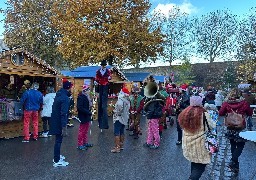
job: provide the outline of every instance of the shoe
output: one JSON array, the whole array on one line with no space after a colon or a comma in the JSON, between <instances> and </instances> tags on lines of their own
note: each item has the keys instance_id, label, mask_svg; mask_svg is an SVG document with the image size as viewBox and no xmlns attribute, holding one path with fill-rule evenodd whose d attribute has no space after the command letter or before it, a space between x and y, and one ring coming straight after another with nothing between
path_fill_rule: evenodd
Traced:
<instances>
[{"instance_id":1,"label":"shoe","mask_svg":"<svg viewBox=\"0 0 256 180\"><path fill-rule=\"evenodd\" d=\"M87 143L83 145L86 147L93 147L93 144Z\"/></svg>"},{"instance_id":2,"label":"shoe","mask_svg":"<svg viewBox=\"0 0 256 180\"><path fill-rule=\"evenodd\" d=\"M63 160L60 160L60 161L56 163L55 161L53 164L53 166L56 167L64 167L68 165L69 165L69 163Z\"/></svg>"},{"instance_id":3,"label":"shoe","mask_svg":"<svg viewBox=\"0 0 256 180\"><path fill-rule=\"evenodd\" d=\"M65 156L61 155L60 156L60 161L64 161L65 160ZM53 163L55 163L54 160L53 158Z\"/></svg>"},{"instance_id":4,"label":"shoe","mask_svg":"<svg viewBox=\"0 0 256 180\"><path fill-rule=\"evenodd\" d=\"M36 138L31 139L34 141L35 141L39 140Z\"/></svg>"},{"instance_id":5,"label":"shoe","mask_svg":"<svg viewBox=\"0 0 256 180\"><path fill-rule=\"evenodd\" d=\"M153 144L144 143L143 146L146 147L151 147L152 145Z\"/></svg>"},{"instance_id":6,"label":"shoe","mask_svg":"<svg viewBox=\"0 0 256 180\"><path fill-rule=\"evenodd\" d=\"M48 133L42 133L40 137L45 138L49 137L48 136Z\"/></svg>"},{"instance_id":7,"label":"shoe","mask_svg":"<svg viewBox=\"0 0 256 180\"><path fill-rule=\"evenodd\" d=\"M134 139L138 139L139 138L138 134L135 134L134 137Z\"/></svg>"},{"instance_id":8,"label":"shoe","mask_svg":"<svg viewBox=\"0 0 256 180\"><path fill-rule=\"evenodd\" d=\"M234 161L231 161L227 166L232 172L237 173L239 172L239 163L235 163Z\"/></svg>"},{"instance_id":9,"label":"shoe","mask_svg":"<svg viewBox=\"0 0 256 180\"><path fill-rule=\"evenodd\" d=\"M152 145L148 148L153 149L158 149L160 147L156 145Z\"/></svg>"},{"instance_id":10,"label":"shoe","mask_svg":"<svg viewBox=\"0 0 256 180\"><path fill-rule=\"evenodd\" d=\"M113 153L120 153L121 149L117 147L115 147L110 151Z\"/></svg>"},{"instance_id":11,"label":"shoe","mask_svg":"<svg viewBox=\"0 0 256 180\"><path fill-rule=\"evenodd\" d=\"M85 146L78 146L77 149L80 150L87 150L87 147Z\"/></svg>"},{"instance_id":12,"label":"shoe","mask_svg":"<svg viewBox=\"0 0 256 180\"><path fill-rule=\"evenodd\" d=\"M29 143L29 140L24 140L26 139L22 140L23 143Z\"/></svg>"},{"instance_id":13,"label":"shoe","mask_svg":"<svg viewBox=\"0 0 256 180\"><path fill-rule=\"evenodd\" d=\"M181 145L182 143L182 141L178 141L177 140L176 145Z\"/></svg>"}]
</instances>

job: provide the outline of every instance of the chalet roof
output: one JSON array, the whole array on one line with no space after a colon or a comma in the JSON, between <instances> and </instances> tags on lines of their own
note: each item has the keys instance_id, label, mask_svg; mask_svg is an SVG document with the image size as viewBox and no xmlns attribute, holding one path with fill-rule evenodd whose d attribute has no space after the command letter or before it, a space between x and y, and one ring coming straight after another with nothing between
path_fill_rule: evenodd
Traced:
<instances>
[{"instance_id":1,"label":"chalet roof","mask_svg":"<svg viewBox=\"0 0 256 180\"><path fill-rule=\"evenodd\" d=\"M40 65L45 69L49 70L52 75L58 75L59 73L55 68L46 63L47 62L37 57L31 53L26 50L25 50L22 48L16 48L18 49L13 49L9 50L5 49L6 50L2 49L2 52L0 54L0 59L2 59L6 57L7 56L12 55L18 53L22 53L26 55L28 59L29 60L34 62L38 64L39 65Z\"/></svg>"},{"instance_id":2,"label":"chalet roof","mask_svg":"<svg viewBox=\"0 0 256 180\"><path fill-rule=\"evenodd\" d=\"M151 74L147 72L137 72L135 73L124 73L124 74L127 78L129 81L138 82L142 82Z\"/></svg>"},{"instance_id":3,"label":"chalet roof","mask_svg":"<svg viewBox=\"0 0 256 180\"><path fill-rule=\"evenodd\" d=\"M61 71L61 73L65 76L69 76L77 78L94 78L96 74L96 71L102 66L80 66L73 70L69 71ZM107 68L111 69L112 71L116 71L120 76L123 80L128 80L125 76L118 68L114 66L109 66L108 64Z\"/></svg>"},{"instance_id":4,"label":"chalet roof","mask_svg":"<svg viewBox=\"0 0 256 180\"><path fill-rule=\"evenodd\" d=\"M165 76L153 76L155 80L161 82L165 82Z\"/></svg>"}]
</instances>

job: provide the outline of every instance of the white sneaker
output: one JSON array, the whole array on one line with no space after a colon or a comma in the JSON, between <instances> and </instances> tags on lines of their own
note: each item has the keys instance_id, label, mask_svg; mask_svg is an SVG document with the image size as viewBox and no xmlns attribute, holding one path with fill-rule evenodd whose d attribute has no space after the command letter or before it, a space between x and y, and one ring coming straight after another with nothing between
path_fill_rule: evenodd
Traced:
<instances>
[{"instance_id":1,"label":"white sneaker","mask_svg":"<svg viewBox=\"0 0 256 180\"><path fill-rule=\"evenodd\" d=\"M60 160L58 161L64 161L65 160L65 156L61 155L60 156ZM53 158L53 163L55 163L54 160Z\"/></svg>"},{"instance_id":2,"label":"white sneaker","mask_svg":"<svg viewBox=\"0 0 256 180\"><path fill-rule=\"evenodd\" d=\"M42 133L41 137L46 138L48 137L48 133Z\"/></svg>"},{"instance_id":3,"label":"white sneaker","mask_svg":"<svg viewBox=\"0 0 256 180\"><path fill-rule=\"evenodd\" d=\"M64 167L69 165L69 163L63 160L62 161L60 160L59 162L55 163L54 161L53 166L54 167Z\"/></svg>"}]
</instances>

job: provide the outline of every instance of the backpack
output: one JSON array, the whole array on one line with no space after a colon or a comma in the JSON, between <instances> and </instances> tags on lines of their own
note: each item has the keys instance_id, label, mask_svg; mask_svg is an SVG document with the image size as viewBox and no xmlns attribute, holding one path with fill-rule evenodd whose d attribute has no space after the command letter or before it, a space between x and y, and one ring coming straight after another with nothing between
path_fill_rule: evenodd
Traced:
<instances>
[{"instance_id":1,"label":"backpack","mask_svg":"<svg viewBox=\"0 0 256 180\"><path fill-rule=\"evenodd\" d=\"M163 115L162 108L163 110L163 106L159 101L155 101L153 102L149 105L149 109L147 113L147 117L151 119L154 118L161 118Z\"/></svg>"},{"instance_id":2,"label":"backpack","mask_svg":"<svg viewBox=\"0 0 256 180\"><path fill-rule=\"evenodd\" d=\"M229 127L228 128L228 129L241 130L245 128L246 126L246 124L244 116L241 114L239 114L232 109L231 108L232 112L230 113L228 113L225 119L225 126Z\"/></svg>"}]
</instances>

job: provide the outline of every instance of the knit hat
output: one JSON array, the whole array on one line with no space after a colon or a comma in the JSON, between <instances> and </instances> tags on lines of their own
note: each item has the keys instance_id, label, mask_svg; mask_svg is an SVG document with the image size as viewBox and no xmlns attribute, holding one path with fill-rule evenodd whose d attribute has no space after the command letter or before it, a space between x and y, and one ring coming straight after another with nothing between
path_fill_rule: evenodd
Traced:
<instances>
[{"instance_id":1,"label":"knit hat","mask_svg":"<svg viewBox=\"0 0 256 180\"><path fill-rule=\"evenodd\" d=\"M82 91L86 91L90 90L90 86L86 84L85 83L82 87Z\"/></svg>"},{"instance_id":2,"label":"knit hat","mask_svg":"<svg viewBox=\"0 0 256 180\"><path fill-rule=\"evenodd\" d=\"M191 96L190 99L190 106L202 106L202 104L203 98L199 96Z\"/></svg>"},{"instance_id":3,"label":"knit hat","mask_svg":"<svg viewBox=\"0 0 256 180\"><path fill-rule=\"evenodd\" d=\"M124 87L123 89L122 87L122 92L127 95L131 94L130 93L128 89Z\"/></svg>"},{"instance_id":4,"label":"knit hat","mask_svg":"<svg viewBox=\"0 0 256 180\"><path fill-rule=\"evenodd\" d=\"M64 89L68 89L72 88L73 84L69 81L66 79L61 80L63 81L63 87Z\"/></svg>"}]
</instances>

